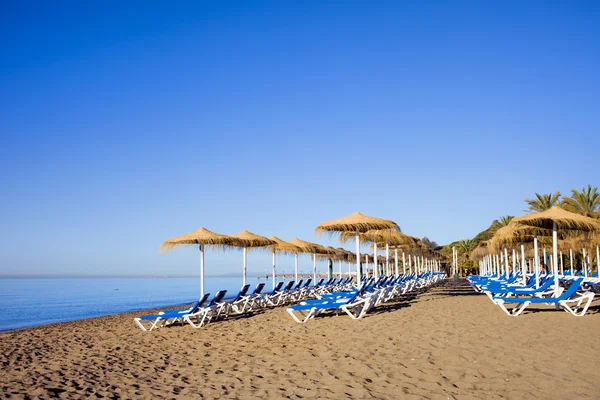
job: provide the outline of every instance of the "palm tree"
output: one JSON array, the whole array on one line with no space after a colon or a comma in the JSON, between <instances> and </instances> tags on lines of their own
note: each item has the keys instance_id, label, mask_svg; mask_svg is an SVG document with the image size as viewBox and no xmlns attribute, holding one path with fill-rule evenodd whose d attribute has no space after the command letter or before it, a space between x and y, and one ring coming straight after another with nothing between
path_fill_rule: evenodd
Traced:
<instances>
[{"instance_id":1,"label":"palm tree","mask_svg":"<svg viewBox=\"0 0 600 400\"><path fill-rule=\"evenodd\" d=\"M503 216L498 220L494 220L491 226L491 233L494 234L501 228L506 226L511 222L514 217L515 216Z\"/></svg>"},{"instance_id":2,"label":"palm tree","mask_svg":"<svg viewBox=\"0 0 600 400\"><path fill-rule=\"evenodd\" d=\"M468 257L469 254L475 249L477 245L474 241L470 239L465 239L467 240L462 240L456 243L456 249L459 254L464 257Z\"/></svg>"},{"instance_id":3,"label":"palm tree","mask_svg":"<svg viewBox=\"0 0 600 400\"><path fill-rule=\"evenodd\" d=\"M462 240L456 243L456 247L458 260L457 260L460 265L462 260L462 262L466 263L472 251L476 248L477 244L474 240L470 239L465 239L467 240ZM462 269L464 275L465 269L464 267L460 269Z\"/></svg>"},{"instance_id":4,"label":"palm tree","mask_svg":"<svg viewBox=\"0 0 600 400\"><path fill-rule=\"evenodd\" d=\"M559 199L561 195L559 191L556 191L552 194L541 194L535 193L536 199L525 199L525 201L529 206L528 211L536 212L540 212L545 211L549 209L554 206L559 205Z\"/></svg>"},{"instance_id":5,"label":"palm tree","mask_svg":"<svg viewBox=\"0 0 600 400\"><path fill-rule=\"evenodd\" d=\"M562 207L566 210L586 216L594 218L600 217L599 208L600 210L600 193L598 193L598 188L593 188L588 184L587 189L583 187L581 193L575 189L571 190L572 194L571 197L563 198Z\"/></svg>"}]
</instances>

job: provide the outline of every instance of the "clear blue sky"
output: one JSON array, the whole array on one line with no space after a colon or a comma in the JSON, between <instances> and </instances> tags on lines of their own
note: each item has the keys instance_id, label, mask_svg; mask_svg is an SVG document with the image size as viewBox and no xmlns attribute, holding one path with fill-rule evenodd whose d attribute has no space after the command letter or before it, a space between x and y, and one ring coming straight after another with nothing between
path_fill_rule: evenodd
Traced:
<instances>
[{"instance_id":1,"label":"clear blue sky","mask_svg":"<svg viewBox=\"0 0 600 400\"><path fill-rule=\"evenodd\" d=\"M428 1L351 2L347 1L129 2L4 2L0 7L0 130L2 137L0 164L0 274L195 274L198 269L198 250L184 249L160 256L157 249L165 239L203 227L230 235L245 228L262 235L335 243L312 233L318 223L357 211L395 220L406 233L444 243L473 236L503 214L523 214L525 196L599 184L600 66L600 4L596 1L564 1L440 2ZM208 252L207 273L226 273L241 270L241 252ZM249 271L263 272L270 262L268 254L252 254L249 259ZM291 271L293 257L280 257L283 268ZM300 263L307 272L311 266L307 256Z\"/></svg>"}]
</instances>

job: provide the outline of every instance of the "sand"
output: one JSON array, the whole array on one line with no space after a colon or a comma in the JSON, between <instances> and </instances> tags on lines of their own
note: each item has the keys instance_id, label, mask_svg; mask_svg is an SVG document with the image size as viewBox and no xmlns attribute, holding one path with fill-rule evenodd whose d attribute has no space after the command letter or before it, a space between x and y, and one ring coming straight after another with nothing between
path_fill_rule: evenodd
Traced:
<instances>
[{"instance_id":1,"label":"sand","mask_svg":"<svg viewBox=\"0 0 600 400\"><path fill-rule=\"evenodd\" d=\"M297 324L281 308L248 317L220 322L195 330L188 326L172 327L144 333L133 324L133 317L141 313L131 313L15 331L0 334L0 398L151 398L222 398L226 399L271 398L312 399L318 398L393 399L600 399L600 303L596 299L586 317L580 318L545 308L516 317L507 316L483 295L476 295L463 281L457 285L448 280L424 293L379 308L362 320L355 321L344 315L318 318L306 324Z\"/></svg>"}]
</instances>

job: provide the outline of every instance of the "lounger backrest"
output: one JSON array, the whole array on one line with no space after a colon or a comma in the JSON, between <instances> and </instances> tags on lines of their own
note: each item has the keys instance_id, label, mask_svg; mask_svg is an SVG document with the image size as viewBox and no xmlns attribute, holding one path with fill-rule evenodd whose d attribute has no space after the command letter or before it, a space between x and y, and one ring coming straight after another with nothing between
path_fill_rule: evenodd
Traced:
<instances>
[{"instance_id":1,"label":"lounger backrest","mask_svg":"<svg viewBox=\"0 0 600 400\"><path fill-rule=\"evenodd\" d=\"M285 286L284 291L289 291L292 287L294 285L294 281L289 281L287 285Z\"/></svg>"},{"instance_id":2,"label":"lounger backrest","mask_svg":"<svg viewBox=\"0 0 600 400\"><path fill-rule=\"evenodd\" d=\"M284 283L283 281L279 282L277 284L270 294L274 294L280 290Z\"/></svg>"},{"instance_id":3,"label":"lounger backrest","mask_svg":"<svg viewBox=\"0 0 600 400\"><path fill-rule=\"evenodd\" d=\"M321 286L323 284L324 280L324 278L321 278L316 284L315 286Z\"/></svg>"},{"instance_id":4,"label":"lounger backrest","mask_svg":"<svg viewBox=\"0 0 600 400\"><path fill-rule=\"evenodd\" d=\"M195 313L199 308L203 307L207 300L210 295L210 293L205 293L202 298L200 298L198 302L192 307L190 313Z\"/></svg>"},{"instance_id":5,"label":"lounger backrest","mask_svg":"<svg viewBox=\"0 0 600 400\"><path fill-rule=\"evenodd\" d=\"M299 290L302 286L303 280L301 280L303 279L299 280L294 289L295 291Z\"/></svg>"},{"instance_id":6,"label":"lounger backrest","mask_svg":"<svg viewBox=\"0 0 600 400\"><path fill-rule=\"evenodd\" d=\"M312 278L309 278L306 282L304 286L304 288L305 288L309 287L312 281Z\"/></svg>"},{"instance_id":7,"label":"lounger backrest","mask_svg":"<svg viewBox=\"0 0 600 400\"><path fill-rule=\"evenodd\" d=\"M561 296L559 296L558 300L565 300L569 298L574 295L576 291L580 288L582 283L584 279L580 278L578 279L573 280L569 288L565 291L563 293Z\"/></svg>"},{"instance_id":8,"label":"lounger backrest","mask_svg":"<svg viewBox=\"0 0 600 400\"><path fill-rule=\"evenodd\" d=\"M265 285L265 283L259 283L256 287L253 293L255 295L256 295L260 294Z\"/></svg>"},{"instance_id":9,"label":"lounger backrest","mask_svg":"<svg viewBox=\"0 0 600 400\"><path fill-rule=\"evenodd\" d=\"M209 306L212 306L216 304L221 302L227 291L228 290L224 290L217 292L217 293L213 298L210 303Z\"/></svg>"},{"instance_id":10,"label":"lounger backrest","mask_svg":"<svg viewBox=\"0 0 600 400\"><path fill-rule=\"evenodd\" d=\"M237 301L238 300L242 297L245 296L251 285L247 284L243 286L238 294L233 301Z\"/></svg>"}]
</instances>

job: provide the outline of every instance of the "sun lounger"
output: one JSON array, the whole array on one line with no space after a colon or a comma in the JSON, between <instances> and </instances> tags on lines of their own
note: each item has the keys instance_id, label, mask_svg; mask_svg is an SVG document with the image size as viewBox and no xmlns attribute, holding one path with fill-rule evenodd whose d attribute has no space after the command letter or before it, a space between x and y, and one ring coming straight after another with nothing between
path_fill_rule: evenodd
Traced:
<instances>
[{"instance_id":1,"label":"sun lounger","mask_svg":"<svg viewBox=\"0 0 600 400\"><path fill-rule=\"evenodd\" d=\"M223 290L218 292L213 298L208 305L200 308L195 312L184 315L183 318L184 321L189 323L193 328L199 328L210 322L212 320L216 320L219 316L224 307L224 303L222 301L227 291Z\"/></svg>"},{"instance_id":2,"label":"sun lounger","mask_svg":"<svg viewBox=\"0 0 600 400\"><path fill-rule=\"evenodd\" d=\"M261 293L266 283L259 283L251 294L247 294L243 296L241 296L238 300L231 303L230 312L232 311L237 314L242 314L255 308L258 305L256 304L260 299Z\"/></svg>"},{"instance_id":3,"label":"sun lounger","mask_svg":"<svg viewBox=\"0 0 600 400\"><path fill-rule=\"evenodd\" d=\"M211 293L207 293L197 302L189 308L184 310L167 310L154 315L148 315L135 318L134 321L143 331L150 331L156 328L179 321L182 321L185 315L195 312L204 306Z\"/></svg>"},{"instance_id":4,"label":"sun lounger","mask_svg":"<svg viewBox=\"0 0 600 400\"><path fill-rule=\"evenodd\" d=\"M371 303L373 300L372 295L367 295L362 297L363 291L357 291L352 297L328 300L318 300L308 301L286 308L288 313L297 323L304 323L318 315L324 311L342 311L349 315L352 319L359 319L363 317L371 307Z\"/></svg>"},{"instance_id":5,"label":"sun lounger","mask_svg":"<svg viewBox=\"0 0 600 400\"><path fill-rule=\"evenodd\" d=\"M494 302L509 316L518 316L531 304L556 304L568 312L575 316L584 316L590 304L594 297L594 293L590 291L581 293L578 293L583 283L583 278L579 278L570 282L572 284L559 297L553 298L519 297L493 297ZM517 305L510 310L507 309L505 303L513 303Z\"/></svg>"}]
</instances>

